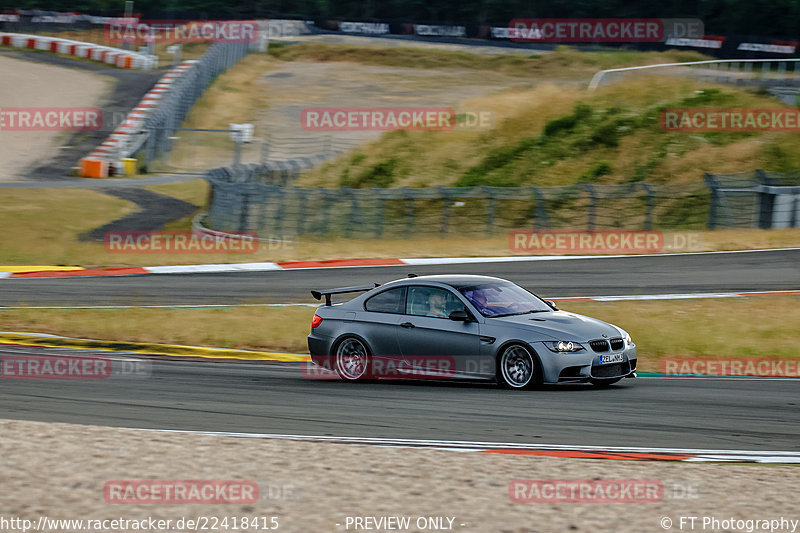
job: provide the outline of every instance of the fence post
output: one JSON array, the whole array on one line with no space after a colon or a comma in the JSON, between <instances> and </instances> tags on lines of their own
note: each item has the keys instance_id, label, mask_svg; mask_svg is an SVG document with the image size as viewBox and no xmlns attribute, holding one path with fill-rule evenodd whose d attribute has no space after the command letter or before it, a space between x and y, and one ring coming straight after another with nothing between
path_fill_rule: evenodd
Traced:
<instances>
[{"instance_id":1,"label":"fence post","mask_svg":"<svg viewBox=\"0 0 800 533\"><path fill-rule=\"evenodd\" d=\"M639 182L639 184L646 193L646 211L645 216L644 229L648 230L652 230L652 221L654 205L654 191L650 185L645 182Z\"/></svg>"},{"instance_id":2,"label":"fence post","mask_svg":"<svg viewBox=\"0 0 800 533\"><path fill-rule=\"evenodd\" d=\"M448 233L448 229L450 205L450 199L447 192L443 186L438 187L439 194L442 200L441 226L440 231L441 235L445 235Z\"/></svg>"},{"instance_id":3,"label":"fence post","mask_svg":"<svg viewBox=\"0 0 800 533\"><path fill-rule=\"evenodd\" d=\"M357 226L360 216L359 212L360 208L357 199L355 191L348 187L343 188L343 190L346 194L350 196L351 202L351 206L346 228L345 235L347 238L351 237Z\"/></svg>"},{"instance_id":4,"label":"fence post","mask_svg":"<svg viewBox=\"0 0 800 533\"><path fill-rule=\"evenodd\" d=\"M308 197L307 192L305 189L298 187L293 187L297 200L298 212L297 221L297 232L298 236L303 234L304 230L304 226L305 216L304 212L307 198Z\"/></svg>"},{"instance_id":5,"label":"fence post","mask_svg":"<svg viewBox=\"0 0 800 533\"><path fill-rule=\"evenodd\" d=\"M276 192L275 196L278 206L275 212L275 217L273 227L277 231L276 236L282 235L284 228L286 199L286 189L282 187L273 186L270 188Z\"/></svg>"},{"instance_id":6,"label":"fence post","mask_svg":"<svg viewBox=\"0 0 800 533\"><path fill-rule=\"evenodd\" d=\"M704 173L704 181L707 187L709 188L711 196L710 200L709 215L707 226L710 229L715 229L717 222L718 196L716 179L712 173Z\"/></svg>"},{"instance_id":7,"label":"fence post","mask_svg":"<svg viewBox=\"0 0 800 533\"><path fill-rule=\"evenodd\" d=\"M330 202L332 195L328 190L321 187L319 187L320 192L321 196L322 212L322 222L321 235L327 235L329 232Z\"/></svg>"},{"instance_id":8,"label":"fence post","mask_svg":"<svg viewBox=\"0 0 800 533\"><path fill-rule=\"evenodd\" d=\"M757 213L756 218L758 227L762 229L768 229L772 227L773 214L775 202L775 195L768 192L762 187L757 187L758 191L757 196L758 200L757 205ZM765 172L760 168L755 171L756 178L759 184L768 186L778 184L776 180L767 176Z\"/></svg>"},{"instance_id":9,"label":"fence post","mask_svg":"<svg viewBox=\"0 0 800 533\"><path fill-rule=\"evenodd\" d=\"M532 186L535 198L536 198L536 208L534 222L534 229L550 228L551 226L545 202L545 199L538 186Z\"/></svg>"},{"instance_id":10,"label":"fence post","mask_svg":"<svg viewBox=\"0 0 800 533\"><path fill-rule=\"evenodd\" d=\"M495 195L493 193L493 189L485 185L481 187L487 196L486 231L487 235L491 235L493 231L494 219L495 215L496 199Z\"/></svg>"},{"instance_id":11,"label":"fence post","mask_svg":"<svg viewBox=\"0 0 800 533\"><path fill-rule=\"evenodd\" d=\"M373 190L377 196L378 208L376 214L377 221L376 219L375 237L378 239L382 238L384 229L385 219L385 206L386 200L383 192L381 188L374 187Z\"/></svg>"},{"instance_id":12,"label":"fence post","mask_svg":"<svg viewBox=\"0 0 800 533\"><path fill-rule=\"evenodd\" d=\"M243 194L241 195L242 201L242 208L240 214L239 226L238 231L248 231L247 222L249 214L249 190L248 192L249 186L248 188L245 184Z\"/></svg>"},{"instance_id":13,"label":"fence post","mask_svg":"<svg viewBox=\"0 0 800 533\"><path fill-rule=\"evenodd\" d=\"M408 235L412 235L414 231L415 213L414 197L413 194L408 187L403 187L402 190L404 196L407 202L406 209L406 231Z\"/></svg>"},{"instance_id":14,"label":"fence post","mask_svg":"<svg viewBox=\"0 0 800 533\"><path fill-rule=\"evenodd\" d=\"M595 223L596 208L597 200L595 188L589 184L584 184L583 187L589 196L590 202L588 210L587 225L588 230L594 229Z\"/></svg>"},{"instance_id":15,"label":"fence post","mask_svg":"<svg viewBox=\"0 0 800 533\"><path fill-rule=\"evenodd\" d=\"M260 200L260 204L258 208L258 220L257 224L256 231L259 231L267 227L268 221L269 201L268 203L267 194L262 191L259 195Z\"/></svg>"}]
</instances>

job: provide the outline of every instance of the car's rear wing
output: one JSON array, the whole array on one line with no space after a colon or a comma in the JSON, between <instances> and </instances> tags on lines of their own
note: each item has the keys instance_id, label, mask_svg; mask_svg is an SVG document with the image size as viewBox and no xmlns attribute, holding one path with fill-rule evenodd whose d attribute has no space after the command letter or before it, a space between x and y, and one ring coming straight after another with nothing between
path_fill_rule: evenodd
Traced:
<instances>
[{"instance_id":1,"label":"car's rear wing","mask_svg":"<svg viewBox=\"0 0 800 533\"><path fill-rule=\"evenodd\" d=\"M311 293L316 300L321 300L322 296L325 296L325 305L330 306L332 305L331 300L331 295L358 292L362 292L369 291L381 285L378 283L374 283L369 285L357 286L319 290L312 290Z\"/></svg>"}]
</instances>

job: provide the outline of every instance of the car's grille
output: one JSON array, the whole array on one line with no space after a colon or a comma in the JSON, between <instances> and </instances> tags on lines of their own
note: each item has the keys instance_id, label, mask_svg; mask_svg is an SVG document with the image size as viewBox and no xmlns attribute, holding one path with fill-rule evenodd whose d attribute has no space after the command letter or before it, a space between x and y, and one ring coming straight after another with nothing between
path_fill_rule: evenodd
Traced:
<instances>
[{"instance_id":1,"label":"car's grille","mask_svg":"<svg viewBox=\"0 0 800 533\"><path fill-rule=\"evenodd\" d=\"M624 349L624 343L623 339L619 338L612 338L610 341L611 349L615 351Z\"/></svg>"},{"instance_id":2,"label":"car's grille","mask_svg":"<svg viewBox=\"0 0 800 533\"><path fill-rule=\"evenodd\" d=\"M612 378L624 376L630 373L630 366L628 362L622 362L624 363L619 363L603 365L597 365L592 367L591 374L593 378Z\"/></svg>"},{"instance_id":3,"label":"car's grille","mask_svg":"<svg viewBox=\"0 0 800 533\"><path fill-rule=\"evenodd\" d=\"M609 343L605 340L594 340L589 342L591 349L596 352L600 353L609 351Z\"/></svg>"}]
</instances>

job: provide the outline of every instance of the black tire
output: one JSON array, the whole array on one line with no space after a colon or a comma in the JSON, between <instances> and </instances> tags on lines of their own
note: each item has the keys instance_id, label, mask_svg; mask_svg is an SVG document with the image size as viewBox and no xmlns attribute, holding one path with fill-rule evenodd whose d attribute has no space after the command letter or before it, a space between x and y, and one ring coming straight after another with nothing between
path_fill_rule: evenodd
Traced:
<instances>
[{"instance_id":1,"label":"black tire","mask_svg":"<svg viewBox=\"0 0 800 533\"><path fill-rule=\"evenodd\" d=\"M603 388L608 387L616 383L623 378L614 378L612 379L594 379L590 382L595 386L599 388Z\"/></svg>"},{"instance_id":2,"label":"black tire","mask_svg":"<svg viewBox=\"0 0 800 533\"><path fill-rule=\"evenodd\" d=\"M523 390L540 384L541 376L537 358L530 349L521 344L512 344L503 348L497 359L496 377L498 384L505 388L515 390Z\"/></svg>"},{"instance_id":3,"label":"black tire","mask_svg":"<svg viewBox=\"0 0 800 533\"><path fill-rule=\"evenodd\" d=\"M334 369L340 377L346 381L359 381L367 378L369 373L369 368L371 356L369 349L363 340L354 336L348 336L339 341L334 352Z\"/></svg>"}]
</instances>

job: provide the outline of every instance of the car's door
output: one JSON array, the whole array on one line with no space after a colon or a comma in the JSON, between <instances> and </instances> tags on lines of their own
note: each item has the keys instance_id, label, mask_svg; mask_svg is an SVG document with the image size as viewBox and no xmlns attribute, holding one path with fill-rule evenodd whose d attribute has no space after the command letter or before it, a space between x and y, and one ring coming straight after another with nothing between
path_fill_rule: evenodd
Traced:
<instances>
[{"instance_id":1,"label":"car's door","mask_svg":"<svg viewBox=\"0 0 800 533\"><path fill-rule=\"evenodd\" d=\"M398 342L406 364L423 373L437 369L445 374L460 373L474 373L479 367L480 341L480 324L473 321L455 321L448 318L451 312L465 309L464 302L452 291L438 287L419 285L408 286L405 314L397 329ZM443 307L432 307L431 302L444 299Z\"/></svg>"},{"instance_id":2,"label":"car's door","mask_svg":"<svg viewBox=\"0 0 800 533\"><path fill-rule=\"evenodd\" d=\"M397 336L398 325L404 317L406 291L406 287L398 287L379 292L365 301L364 305L365 311L357 313L358 333L365 338L371 349L373 357L379 359L398 357L401 353L398 343Z\"/></svg>"}]
</instances>

